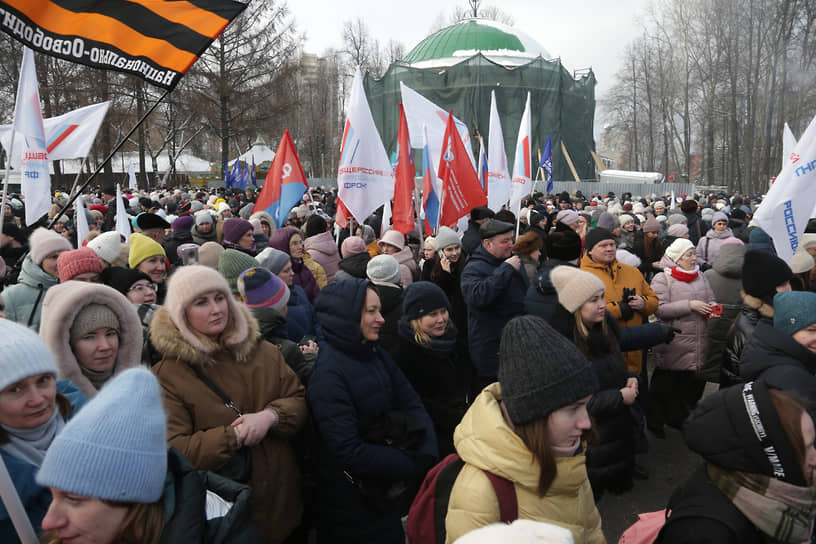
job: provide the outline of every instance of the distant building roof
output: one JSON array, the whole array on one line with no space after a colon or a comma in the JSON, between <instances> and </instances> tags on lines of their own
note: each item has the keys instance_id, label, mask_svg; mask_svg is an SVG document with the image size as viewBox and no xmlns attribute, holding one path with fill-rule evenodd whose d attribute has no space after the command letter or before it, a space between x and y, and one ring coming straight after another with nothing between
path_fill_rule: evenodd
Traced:
<instances>
[{"instance_id":1,"label":"distant building roof","mask_svg":"<svg viewBox=\"0 0 816 544\"><path fill-rule=\"evenodd\" d=\"M255 164L256 166L268 161L271 162L275 156L275 152L268 147L262 137L259 135L256 140L248 150L237 158L237 159L250 165L254 157ZM236 159L232 159L229 164L232 164Z\"/></svg>"}]
</instances>

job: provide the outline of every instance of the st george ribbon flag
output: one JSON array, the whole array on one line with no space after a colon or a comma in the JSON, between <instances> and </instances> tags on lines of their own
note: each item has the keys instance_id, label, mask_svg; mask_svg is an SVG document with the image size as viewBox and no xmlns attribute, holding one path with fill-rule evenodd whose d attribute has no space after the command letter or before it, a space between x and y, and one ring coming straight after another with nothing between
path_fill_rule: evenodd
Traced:
<instances>
[{"instance_id":1,"label":"st george ribbon flag","mask_svg":"<svg viewBox=\"0 0 816 544\"><path fill-rule=\"evenodd\" d=\"M520 124L516 147L512 180L510 198L510 204L509 208L514 214L518 214L520 207L522 198L531 193L532 185L531 164L531 123L530 100L530 93L528 92L526 103Z\"/></svg>"},{"instance_id":2,"label":"st george ribbon flag","mask_svg":"<svg viewBox=\"0 0 816 544\"><path fill-rule=\"evenodd\" d=\"M491 101L488 146L488 164L487 183L488 207L495 212L501 211L502 206L506 205L510 197L511 180L507 160L502 127L495 100L495 91L491 91Z\"/></svg>"},{"instance_id":3,"label":"st george ribbon flag","mask_svg":"<svg viewBox=\"0 0 816 544\"><path fill-rule=\"evenodd\" d=\"M50 178L48 163L48 155L40 103L33 53L29 48L24 47L14 113L14 131L24 136L19 166L21 178L21 189L25 202L25 217L26 225L32 225L51 209Z\"/></svg>"},{"instance_id":4,"label":"st george ribbon flag","mask_svg":"<svg viewBox=\"0 0 816 544\"><path fill-rule=\"evenodd\" d=\"M415 230L413 197L415 185L416 168L410 143L408 129L403 106L399 103L399 120L397 144L397 156L398 160L395 170L394 202L392 211L393 229L405 234ZM383 221L383 228L385 228L386 222L384 216ZM390 204L386 200L386 207Z\"/></svg>"},{"instance_id":5,"label":"st george ribbon flag","mask_svg":"<svg viewBox=\"0 0 816 544\"><path fill-rule=\"evenodd\" d=\"M816 116L810 124L793 149L781 172L756 211L754 219L773 239L778 256L789 264L799 245L799 241L816 204L816 143Z\"/></svg>"},{"instance_id":6,"label":"st george ribbon flag","mask_svg":"<svg viewBox=\"0 0 816 544\"><path fill-rule=\"evenodd\" d=\"M231 0L179 1L138 0L75 1L59 0L0 0L0 30L38 52L89 66L134 74L159 87L173 89L185 72L191 67L231 21L246 8L247 4Z\"/></svg>"},{"instance_id":7,"label":"st george ribbon flag","mask_svg":"<svg viewBox=\"0 0 816 544\"><path fill-rule=\"evenodd\" d=\"M363 89L361 72L358 66L353 81L342 139L338 172L338 194L349 211L361 225L371 213L393 197L394 191L394 176L389 158L376 127Z\"/></svg>"},{"instance_id":8,"label":"st george ribbon flag","mask_svg":"<svg viewBox=\"0 0 816 544\"><path fill-rule=\"evenodd\" d=\"M308 188L308 183L297 154L291 135L287 129L284 133L255 204L253 212L265 211L272 217L278 229L284 224L290 211L301 199Z\"/></svg>"},{"instance_id":9,"label":"st george ribbon flag","mask_svg":"<svg viewBox=\"0 0 816 544\"><path fill-rule=\"evenodd\" d=\"M111 103L107 101L98 104L94 104L73 110L65 114L43 120L47 153L49 161L86 157L96 137L99 128ZM0 125L0 142L8 152L11 141L11 125ZM23 136L18 132L15 138L12 164L18 164L21 156L23 144Z\"/></svg>"},{"instance_id":10,"label":"st george ribbon flag","mask_svg":"<svg viewBox=\"0 0 816 544\"><path fill-rule=\"evenodd\" d=\"M442 153L438 171L443 184L441 209L439 225L452 226L461 218L469 213L474 207L487 205L487 198L479 183L476 172L468 158L464 145L456 128L452 113L449 114L446 130L444 134Z\"/></svg>"}]
</instances>

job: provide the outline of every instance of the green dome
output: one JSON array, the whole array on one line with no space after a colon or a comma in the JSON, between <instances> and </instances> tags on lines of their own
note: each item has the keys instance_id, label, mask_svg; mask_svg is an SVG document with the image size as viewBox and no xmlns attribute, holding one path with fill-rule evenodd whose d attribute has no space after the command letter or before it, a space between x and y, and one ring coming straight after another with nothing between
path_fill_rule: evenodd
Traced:
<instances>
[{"instance_id":1,"label":"green dome","mask_svg":"<svg viewBox=\"0 0 816 544\"><path fill-rule=\"evenodd\" d=\"M513 66L526 63L539 56L550 59L549 53L529 36L507 25L484 19L467 19L442 29L424 39L406 55L402 62L418 67L433 67L449 66L474 55L479 52L500 64Z\"/></svg>"}]
</instances>

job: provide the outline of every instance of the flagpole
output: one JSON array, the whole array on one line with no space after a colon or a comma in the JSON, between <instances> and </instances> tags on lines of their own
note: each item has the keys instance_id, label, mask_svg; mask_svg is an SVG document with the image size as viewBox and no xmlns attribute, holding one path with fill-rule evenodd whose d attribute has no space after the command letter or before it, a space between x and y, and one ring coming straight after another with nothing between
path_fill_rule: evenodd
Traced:
<instances>
[{"instance_id":1,"label":"flagpole","mask_svg":"<svg viewBox=\"0 0 816 544\"><path fill-rule=\"evenodd\" d=\"M15 96L15 106L12 123L11 134L11 138L7 157L8 161L3 186L2 202L0 205L0 230L2 230L5 214L4 210L8 200L8 187L10 175L11 165L13 154L14 144L18 119L16 104L17 97L20 92L20 87L22 79L22 66L21 69L21 73L18 82L17 93ZM23 57L25 54L25 48L24 46Z\"/></svg>"},{"instance_id":2,"label":"flagpole","mask_svg":"<svg viewBox=\"0 0 816 544\"><path fill-rule=\"evenodd\" d=\"M76 195L70 196L68 201L64 207L55 215L47 227L50 229L64 214L64 213L71 205L79 194L85 190L90 183L113 157L116 152L121 148L136 131L139 127L172 90L167 89L145 113L137 122L133 128L120 140L104 160L84 183L80 187ZM2 227L2 219L0 216L0 227ZM120 206L123 204L119 201L116 205ZM5 198L5 190L4 192L4 200Z\"/></svg>"},{"instance_id":3,"label":"flagpole","mask_svg":"<svg viewBox=\"0 0 816 544\"><path fill-rule=\"evenodd\" d=\"M71 192L70 190L69 196L74 194L75 189L76 190L79 177L80 177L84 167L84 164L81 160L79 170L72 185Z\"/></svg>"}]
</instances>

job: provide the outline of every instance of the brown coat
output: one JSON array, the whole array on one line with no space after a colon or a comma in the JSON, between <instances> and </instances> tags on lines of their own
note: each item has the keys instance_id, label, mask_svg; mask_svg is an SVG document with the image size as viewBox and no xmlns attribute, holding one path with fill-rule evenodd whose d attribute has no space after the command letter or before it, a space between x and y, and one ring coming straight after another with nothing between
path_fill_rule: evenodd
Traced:
<instances>
[{"instance_id":1,"label":"brown coat","mask_svg":"<svg viewBox=\"0 0 816 544\"><path fill-rule=\"evenodd\" d=\"M190 366L197 366L244 414L272 408L280 415L280 421L257 446L252 447L252 474L250 479L252 518L264 541L277 542L284 540L299 523L302 515L302 504L299 473L290 439L305 423L307 416L305 390L294 373L286 364L277 347L261 338L256 321L243 306L239 311L248 324L246 338L224 347L207 338L198 337L208 350L195 349L178 330L165 308L158 309L152 321L150 329L151 341L164 358L152 368L162 386L168 421L168 441L199 469L216 470L223 466L237 450L236 438L231 424L237 416L198 378ZM235 330L234 320L231 316L229 328ZM220 337L229 337L228 330Z\"/></svg>"},{"instance_id":2,"label":"brown coat","mask_svg":"<svg viewBox=\"0 0 816 544\"><path fill-rule=\"evenodd\" d=\"M659 299L638 269L632 266L621 263L615 260L609 266L594 262L587 252L580 261L580 268L595 275L603 281L606 289L604 294L607 304L606 308L608 313L614 317L622 327L640 325L648 321L648 317L658 309ZM625 322L621 318L621 310L617 303L622 300L624 287L635 289L637 295L643 297L645 304L641 311L633 311L633 317ZM622 353L628 369L640 375L642 362L642 351L628 351Z\"/></svg>"}]
</instances>

